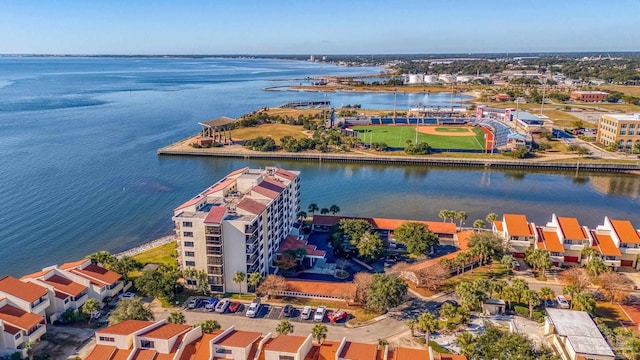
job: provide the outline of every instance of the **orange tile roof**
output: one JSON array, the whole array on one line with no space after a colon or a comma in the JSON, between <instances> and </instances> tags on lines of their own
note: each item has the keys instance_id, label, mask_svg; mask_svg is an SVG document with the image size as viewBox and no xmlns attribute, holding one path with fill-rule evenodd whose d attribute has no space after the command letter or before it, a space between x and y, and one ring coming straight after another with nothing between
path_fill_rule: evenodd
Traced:
<instances>
[{"instance_id":1,"label":"orange tile roof","mask_svg":"<svg viewBox=\"0 0 640 360\"><path fill-rule=\"evenodd\" d=\"M72 269L70 268L75 268L83 264L89 260L85 258L74 262L66 263L60 265L60 269L67 270Z\"/></svg>"},{"instance_id":2,"label":"orange tile roof","mask_svg":"<svg viewBox=\"0 0 640 360\"><path fill-rule=\"evenodd\" d=\"M300 240L299 241L295 235L289 235L281 242L278 249L276 253L280 254L287 250L295 250L299 248L305 249L307 255L314 256L324 257L327 253L323 250L318 250L315 245L308 245L306 241Z\"/></svg>"},{"instance_id":3,"label":"orange tile roof","mask_svg":"<svg viewBox=\"0 0 640 360\"><path fill-rule=\"evenodd\" d=\"M341 343L342 342L336 341L327 341L323 341L321 345L313 345L311 351L305 356L305 360L336 360L336 353Z\"/></svg>"},{"instance_id":4,"label":"orange tile roof","mask_svg":"<svg viewBox=\"0 0 640 360\"><path fill-rule=\"evenodd\" d=\"M504 214L503 216L509 236L532 236L533 234L525 215L517 214Z\"/></svg>"},{"instance_id":5,"label":"orange tile roof","mask_svg":"<svg viewBox=\"0 0 640 360\"><path fill-rule=\"evenodd\" d=\"M35 314L29 313L19 308L9 305L5 305L0 308L0 320L1 320L13 326L21 329L27 331L39 324L44 322L44 317Z\"/></svg>"},{"instance_id":6,"label":"orange tile roof","mask_svg":"<svg viewBox=\"0 0 640 360\"><path fill-rule=\"evenodd\" d=\"M225 216L227 208L224 206L212 206L207 215L204 221L204 223L213 223L217 224L221 223Z\"/></svg>"},{"instance_id":7,"label":"orange tile roof","mask_svg":"<svg viewBox=\"0 0 640 360\"><path fill-rule=\"evenodd\" d=\"M134 349L117 349L116 351L110 360L128 360L129 357L133 350Z\"/></svg>"},{"instance_id":8,"label":"orange tile roof","mask_svg":"<svg viewBox=\"0 0 640 360\"><path fill-rule=\"evenodd\" d=\"M432 360L427 349L409 348L399 347L396 348L393 360L412 360L417 359Z\"/></svg>"},{"instance_id":9,"label":"orange tile roof","mask_svg":"<svg viewBox=\"0 0 640 360\"><path fill-rule=\"evenodd\" d=\"M96 330L96 334L124 335L128 335L138 331L144 328L154 324L154 322L150 321L130 320L126 320L122 322L102 329Z\"/></svg>"},{"instance_id":10,"label":"orange tile roof","mask_svg":"<svg viewBox=\"0 0 640 360\"><path fill-rule=\"evenodd\" d=\"M203 194L203 195L207 195L223 190L230 185L234 184L237 180L233 178L230 179L226 179L218 183L206 190Z\"/></svg>"},{"instance_id":11,"label":"orange tile roof","mask_svg":"<svg viewBox=\"0 0 640 360\"><path fill-rule=\"evenodd\" d=\"M317 295L323 295L340 296L345 295L345 292L349 292L353 295L355 295L356 287L353 282L340 283L339 287L335 282L316 281L306 280L287 280L287 285L288 291Z\"/></svg>"},{"instance_id":12,"label":"orange tile roof","mask_svg":"<svg viewBox=\"0 0 640 360\"><path fill-rule=\"evenodd\" d=\"M452 253L447 254L438 258L430 259L411 265L404 269L402 271L415 272L420 271L426 269L439 263L439 261L446 258L452 260L456 258L456 257L461 251L457 251Z\"/></svg>"},{"instance_id":13,"label":"orange tile roof","mask_svg":"<svg viewBox=\"0 0 640 360\"><path fill-rule=\"evenodd\" d=\"M209 342L224 331L220 329L218 329L213 332L209 334L203 334L202 337L190 344L186 347L184 352L180 359L183 360L210 360L210 349Z\"/></svg>"},{"instance_id":14,"label":"orange tile roof","mask_svg":"<svg viewBox=\"0 0 640 360\"><path fill-rule=\"evenodd\" d=\"M25 275L20 278L20 280L33 279L39 278L47 274L53 270L50 269L48 270L44 270L30 274Z\"/></svg>"},{"instance_id":15,"label":"orange tile roof","mask_svg":"<svg viewBox=\"0 0 640 360\"><path fill-rule=\"evenodd\" d=\"M469 245L468 245L470 237L474 234L477 233L473 230L466 230L468 231L464 231L457 233L458 244L458 248L463 251L465 251L469 249Z\"/></svg>"},{"instance_id":16,"label":"orange tile roof","mask_svg":"<svg viewBox=\"0 0 640 360\"><path fill-rule=\"evenodd\" d=\"M640 244L640 237L634 228L631 222L627 220L611 220L611 223L620 240L625 243Z\"/></svg>"},{"instance_id":17,"label":"orange tile roof","mask_svg":"<svg viewBox=\"0 0 640 360\"><path fill-rule=\"evenodd\" d=\"M54 287L58 291L75 297L82 293L87 287L77 283L65 278L58 275L54 275L45 280L41 280L45 283Z\"/></svg>"},{"instance_id":18,"label":"orange tile roof","mask_svg":"<svg viewBox=\"0 0 640 360\"><path fill-rule=\"evenodd\" d=\"M593 247L597 249L602 255L607 256L620 256L622 255L619 249L615 245L613 239L609 235L599 234L595 233L595 238L596 242Z\"/></svg>"},{"instance_id":19,"label":"orange tile roof","mask_svg":"<svg viewBox=\"0 0 640 360\"><path fill-rule=\"evenodd\" d=\"M261 336L255 341L254 341L249 351L249 353L247 359L255 359L260 343L263 339L263 337Z\"/></svg>"},{"instance_id":20,"label":"orange tile roof","mask_svg":"<svg viewBox=\"0 0 640 360\"><path fill-rule=\"evenodd\" d=\"M499 232L503 232L503 226L502 221L496 220L492 222L495 226L497 231Z\"/></svg>"},{"instance_id":21,"label":"orange tile roof","mask_svg":"<svg viewBox=\"0 0 640 360\"><path fill-rule=\"evenodd\" d=\"M557 217L560 228L565 238L565 239L578 240L584 240L588 239L586 234L576 218L562 217Z\"/></svg>"},{"instance_id":22,"label":"orange tile roof","mask_svg":"<svg viewBox=\"0 0 640 360\"><path fill-rule=\"evenodd\" d=\"M467 357L463 355L454 354L450 354L438 353L435 360L467 360Z\"/></svg>"},{"instance_id":23,"label":"orange tile roof","mask_svg":"<svg viewBox=\"0 0 640 360\"><path fill-rule=\"evenodd\" d=\"M234 176L240 174L241 174L248 169L250 168L248 167L244 167L233 171L226 176L230 177L228 176Z\"/></svg>"},{"instance_id":24,"label":"orange tile roof","mask_svg":"<svg viewBox=\"0 0 640 360\"><path fill-rule=\"evenodd\" d=\"M162 339L167 340L179 335L184 332L188 331L191 327L187 325L175 324L170 323L166 323L139 335L147 338Z\"/></svg>"},{"instance_id":25,"label":"orange tile roof","mask_svg":"<svg viewBox=\"0 0 640 360\"><path fill-rule=\"evenodd\" d=\"M197 196L185 202L174 209L174 211L177 210L179 210L196 204L205 198L201 195L197 195Z\"/></svg>"},{"instance_id":26,"label":"orange tile roof","mask_svg":"<svg viewBox=\"0 0 640 360\"><path fill-rule=\"evenodd\" d=\"M262 334L260 332L238 331L234 330L227 335L216 343L224 346L245 348L260 338Z\"/></svg>"},{"instance_id":27,"label":"orange tile roof","mask_svg":"<svg viewBox=\"0 0 640 360\"><path fill-rule=\"evenodd\" d=\"M407 220L396 219L380 218L372 218L374 227L378 229L390 230L394 230L400 226L405 222L416 222L421 223L427 225L428 229L434 233L449 234L455 234L457 230L456 229L456 224L452 223L442 222L427 221Z\"/></svg>"},{"instance_id":28,"label":"orange tile roof","mask_svg":"<svg viewBox=\"0 0 640 360\"><path fill-rule=\"evenodd\" d=\"M11 276L4 276L0 281L0 291L18 298L31 303L46 295L47 293L47 289L41 286L31 283L23 282Z\"/></svg>"},{"instance_id":29,"label":"orange tile roof","mask_svg":"<svg viewBox=\"0 0 640 360\"><path fill-rule=\"evenodd\" d=\"M563 245L561 244L556 232L554 231L544 231L543 230L539 231L540 236L539 239L543 241L538 241L539 243L542 242L543 248L549 252L558 252L563 253L565 250Z\"/></svg>"},{"instance_id":30,"label":"orange tile roof","mask_svg":"<svg viewBox=\"0 0 640 360\"><path fill-rule=\"evenodd\" d=\"M376 358L377 350L377 344L368 344L356 342L347 341L341 352L339 356L341 358L352 360L370 360Z\"/></svg>"},{"instance_id":31,"label":"orange tile roof","mask_svg":"<svg viewBox=\"0 0 640 360\"><path fill-rule=\"evenodd\" d=\"M154 360L155 356L156 356L156 352L155 350L147 349L138 349L131 359L132 360Z\"/></svg>"},{"instance_id":32,"label":"orange tile roof","mask_svg":"<svg viewBox=\"0 0 640 360\"><path fill-rule=\"evenodd\" d=\"M275 174L288 180L292 180L296 178L297 176L295 173L288 171L284 169L279 168L276 172Z\"/></svg>"},{"instance_id":33,"label":"orange tile roof","mask_svg":"<svg viewBox=\"0 0 640 360\"><path fill-rule=\"evenodd\" d=\"M258 215L262 213L266 208L267 206L253 199L251 199L247 197L246 197L238 203L236 207L240 209L244 210L252 214Z\"/></svg>"},{"instance_id":34,"label":"orange tile roof","mask_svg":"<svg viewBox=\"0 0 640 360\"><path fill-rule=\"evenodd\" d=\"M117 349L115 346L103 345L96 345L89 355L84 360L109 360Z\"/></svg>"},{"instance_id":35,"label":"orange tile roof","mask_svg":"<svg viewBox=\"0 0 640 360\"><path fill-rule=\"evenodd\" d=\"M72 272L89 279L98 281L108 285L111 285L118 281L122 276L117 273L103 268L95 264L91 264L84 268L85 269L78 268L71 270Z\"/></svg>"},{"instance_id":36,"label":"orange tile roof","mask_svg":"<svg viewBox=\"0 0 640 360\"><path fill-rule=\"evenodd\" d=\"M263 186L278 192L278 193L285 189L286 185L281 181L277 179L269 177L266 177L262 179L264 180L258 185L263 185Z\"/></svg>"},{"instance_id":37,"label":"orange tile roof","mask_svg":"<svg viewBox=\"0 0 640 360\"><path fill-rule=\"evenodd\" d=\"M291 353L296 353L307 338L302 336L286 335L280 335L273 339L269 344L265 345L265 350L271 351Z\"/></svg>"}]
</instances>

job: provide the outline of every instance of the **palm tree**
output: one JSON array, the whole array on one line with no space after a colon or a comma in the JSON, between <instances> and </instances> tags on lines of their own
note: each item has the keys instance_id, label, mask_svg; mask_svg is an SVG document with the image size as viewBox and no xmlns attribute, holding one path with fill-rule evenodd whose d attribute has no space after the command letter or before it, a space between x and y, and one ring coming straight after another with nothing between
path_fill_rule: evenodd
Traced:
<instances>
[{"instance_id":1,"label":"palm tree","mask_svg":"<svg viewBox=\"0 0 640 360\"><path fill-rule=\"evenodd\" d=\"M262 281L262 277L260 273L259 272L255 272L251 274L250 274L247 281L249 286L253 287L255 292L255 289L260 282Z\"/></svg>"},{"instance_id":2,"label":"palm tree","mask_svg":"<svg viewBox=\"0 0 640 360\"><path fill-rule=\"evenodd\" d=\"M209 334L216 330L221 328L221 326L217 320L213 320L209 319L211 320L206 320L195 327L199 326L202 328L202 332L205 333Z\"/></svg>"},{"instance_id":3,"label":"palm tree","mask_svg":"<svg viewBox=\"0 0 640 360\"><path fill-rule=\"evenodd\" d=\"M276 333L279 335L287 335L294 332L294 326L289 320L285 319L282 319L278 324L276 328Z\"/></svg>"},{"instance_id":4,"label":"palm tree","mask_svg":"<svg viewBox=\"0 0 640 360\"><path fill-rule=\"evenodd\" d=\"M239 284L240 289L239 294L242 295L242 282L244 282L246 278L246 273L241 271L237 271L232 279L233 282L237 284Z\"/></svg>"},{"instance_id":5,"label":"palm tree","mask_svg":"<svg viewBox=\"0 0 640 360\"><path fill-rule=\"evenodd\" d=\"M297 214L297 216L301 221L307 217L307 213L306 212L301 210Z\"/></svg>"},{"instance_id":6,"label":"palm tree","mask_svg":"<svg viewBox=\"0 0 640 360\"><path fill-rule=\"evenodd\" d=\"M492 223L497 220L498 220L498 214L494 213L489 213L486 217L486 219L488 223Z\"/></svg>"},{"instance_id":7,"label":"palm tree","mask_svg":"<svg viewBox=\"0 0 640 360\"><path fill-rule=\"evenodd\" d=\"M330 212L334 215L335 215L340 212L340 208L336 205L331 205L329 208Z\"/></svg>"},{"instance_id":8,"label":"palm tree","mask_svg":"<svg viewBox=\"0 0 640 360\"><path fill-rule=\"evenodd\" d=\"M513 266L513 257L510 255L503 255L503 256L500 262L510 273Z\"/></svg>"},{"instance_id":9,"label":"palm tree","mask_svg":"<svg viewBox=\"0 0 640 360\"><path fill-rule=\"evenodd\" d=\"M425 332L425 338L427 345L428 343L430 334L438 330L439 328L439 322L435 315L429 312L423 312L418 318L417 322L417 326L421 331Z\"/></svg>"},{"instance_id":10,"label":"palm tree","mask_svg":"<svg viewBox=\"0 0 640 360\"><path fill-rule=\"evenodd\" d=\"M321 324L317 324L312 328L311 333L312 337L317 341L320 346L325 339L326 339L327 335L327 328L325 325Z\"/></svg>"},{"instance_id":11,"label":"palm tree","mask_svg":"<svg viewBox=\"0 0 640 360\"><path fill-rule=\"evenodd\" d=\"M485 222L481 219L478 219L473 222L473 227L477 229L475 230L479 230L479 229L484 227L485 226Z\"/></svg>"},{"instance_id":12,"label":"palm tree","mask_svg":"<svg viewBox=\"0 0 640 360\"><path fill-rule=\"evenodd\" d=\"M168 317L167 320L168 323L177 324L184 324L187 322L183 313L179 311L175 311L177 312L171 312Z\"/></svg>"},{"instance_id":13,"label":"palm tree","mask_svg":"<svg viewBox=\"0 0 640 360\"><path fill-rule=\"evenodd\" d=\"M563 295L569 295L572 301L572 309L574 305L573 299L575 298L575 295L581 293L581 292L580 288L576 285L574 284L570 284L566 286L562 289Z\"/></svg>"},{"instance_id":14,"label":"palm tree","mask_svg":"<svg viewBox=\"0 0 640 360\"><path fill-rule=\"evenodd\" d=\"M411 331L412 336L414 331L414 330L416 326L417 322L416 320L411 318L406 320L405 323Z\"/></svg>"},{"instance_id":15,"label":"palm tree","mask_svg":"<svg viewBox=\"0 0 640 360\"><path fill-rule=\"evenodd\" d=\"M461 275L459 274L464 271L466 264L470 257L469 253L468 253L464 251L460 251L456 256L454 260L454 261L459 268L457 275Z\"/></svg>"},{"instance_id":16,"label":"palm tree","mask_svg":"<svg viewBox=\"0 0 640 360\"><path fill-rule=\"evenodd\" d=\"M502 300L507 301L509 309L510 308L512 308L512 302L516 302L520 300L521 295L522 291L519 289L513 286L508 286L504 288L503 289L501 295Z\"/></svg>"},{"instance_id":17,"label":"palm tree","mask_svg":"<svg viewBox=\"0 0 640 360\"><path fill-rule=\"evenodd\" d=\"M488 286L489 298L493 298L493 295L496 294L498 295L502 293L503 289L509 285L503 280L498 280L496 281L492 281L488 282Z\"/></svg>"},{"instance_id":18,"label":"palm tree","mask_svg":"<svg viewBox=\"0 0 640 360\"><path fill-rule=\"evenodd\" d=\"M451 220L452 224L455 219L455 217L457 213L455 210L447 210L447 218Z\"/></svg>"},{"instance_id":19,"label":"palm tree","mask_svg":"<svg viewBox=\"0 0 640 360\"><path fill-rule=\"evenodd\" d=\"M549 287L545 286L545 287L540 288L538 292L541 298L545 300L550 300L554 298L555 296L555 292Z\"/></svg>"},{"instance_id":20,"label":"palm tree","mask_svg":"<svg viewBox=\"0 0 640 360\"><path fill-rule=\"evenodd\" d=\"M308 208L308 212L310 212L312 217L313 217L314 213L319 210L319 208L317 204L313 203L311 203Z\"/></svg>"},{"instance_id":21,"label":"palm tree","mask_svg":"<svg viewBox=\"0 0 640 360\"><path fill-rule=\"evenodd\" d=\"M440 210L438 216L442 219L444 223L448 217L448 210L444 209L442 210Z\"/></svg>"},{"instance_id":22,"label":"palm tree","mask_svg":"<svg viewBox=\"0 0 640 360\"><path fill-rule=\"evenodd\" d=\"M439 263L448 271L450 271L454 266L454 262L452 259L443 257L443 258L439 260Z\"/></svg>"},{"instance_id":23,"label":"palm tree","mask_svg":"<svg viewBox=\"0 0 640 360\"><path fill-rule=\"evenodd\" d=\"M324 215L328 214L331 211L327 208L322 208L320 211L321 214Z\"/></svg>"},{"instance_id":24,"label":"palm tree","mask_svg":"<svg viewBox=\"0 0 640 360\"><path fill-rule=\"evenodd\" d=\"M640 339L634 338L629 338L624 344L623 350L622 350L625 356L630 360L640 360Z\"/></svg>"},{"instance_id":25,"label":"palm tree","mask_svg":"<svg viewBox=\"0 0 640 360\"><path fill-rule=\"evenodd\" d=\"M465 211L458 211L457 213L456 211L455 219L459 220L459 227L462 227L463 221L465 221L467 219L467 215Z\"/></svg>"},{"instance_id":26,"label":"palm tree","mask_svg":"<svg viewBox=\"0 0 640 360\"><path fill-rule=\"evenodd\" d=\"M100 309L100 303L95 299L88 299L82 307L82 313L89 315L89 318L88 323L90 323L93 318L95 313Z\"/></svg>"},{"instance_id":27,"label":"palm tree","mask_svg":"<svg viewBox=\"0 0 640 360\"><path fill-rule=\"evenodd\" d=\"M27 350L27 354L29 358L29 360L33 360L34 356L34 351L35 341L31 340L28 340L23 343L23 347Z\"/></svg>"},{"instance_id":28,"label":"palm tree","mask_svg":"<svg viewBox=\"0 0 640 360\"><path fill-rule=\"evenodd\" d=\"M386 340L387 339L381 338L379 339L378 340L378 349L382 350L383 349L390 343Z\"/></svg>"},{"instance_id":29,"label":"palm tree","mask_svg":"<svg viewBox=\"0 0 640 360\"><path fill-rule=\"evenodd\" d=\"M538 305L540 301L540 297L537 292L533 291L535 290L528 289L522 293L521 300L526 303L528 304L529 310L529 318L532 319L533 317L533 308Z\"/></svg>"},{"instance_id":30,"label":"palm tree","mask_svg":"<svg viewBox=\"0 0 640 360\"><path fill-rule=\"evenodd\" d=\"M573 309L580 311L585 311L591 314L594 314L596 307L596 300L592 295L584 293L578 293L571 301L572 310Z\"/></svg>"},{"instance_id":31,"label":"palm tree","mask_svg":"<svg viewBox=\"0 0 640 360\"><path fill-rule=\"evenodd\" d=\"M598 254L598 251L592 247L588 246L585 247L584 246L581 252L582 259L587 259L585 260L589 261L595 256Z\"/></svg>"}]
</instances>

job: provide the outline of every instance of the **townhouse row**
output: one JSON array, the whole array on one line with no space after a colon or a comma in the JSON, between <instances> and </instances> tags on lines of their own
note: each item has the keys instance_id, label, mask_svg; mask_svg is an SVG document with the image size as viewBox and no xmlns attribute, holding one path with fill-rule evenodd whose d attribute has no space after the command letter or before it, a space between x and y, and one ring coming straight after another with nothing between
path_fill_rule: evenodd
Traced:
<instances>
[{"instance_id":1,"label":"townhouse row","mask_svg":"<svg viewBox=\"0 0 640 360\"><path fill-rule=\"evenodd\" d=\"M0 279L0 356L9 355L18 352L26 356L25 342L32 341L37 342L46 332L46 324L58 320L63 313L69 309L78 310L85 304L87 300L92 298L102 302L107 298L115 296L123 291L124 285L119 274L92 263L88 258L79 261L46 267L41 271L23 276L20 280L11 276L6 276Z\"/></svg>"},{"instance_id":2,"label":"townhouse row","mask_svg":"<svg viewBox=\"0 0 640 360\"><path fill-rule=\"evenodd\" d=\"M154 322L146 321L128 320L121 323L96 331L96 346L84 360L139 360L143 359L166 360L201 360L222 359L245 360L408 360L466 360L464 356L438 353L431 349L397 348L392 350L387 346L349 341L344 338L340 341L324 341L320 344L314 343L312 336L279 335L273 338L271 333L264 335L258 332L236 330L234 327L203 334L201 326L194 327L169 323L165 320Z\"/></svg>"},{"instance_id":3,"label":"townhouse row","mask_svg":"<svg viewBox=\"0 0 640 360\"><path fill-rule=\"evenodd\" d=\"M606 264L615 270L622 266L638 268L638 254L640 254L640 233L629 220L612 220L605 216L603 224L593 229L581 225L576 218L552 215L551 221L541 227L528 221L525 215L519 214L504 214L501 220L494 221L492 225L493 232L503 237L508 248L514 257L523 258L527 249L544 249L548 251L552 261L555 266L574 263L582 264L586 260L583 250L587 248L594 248L596 256L602 259Z\"/></svg>"}]
</instances>

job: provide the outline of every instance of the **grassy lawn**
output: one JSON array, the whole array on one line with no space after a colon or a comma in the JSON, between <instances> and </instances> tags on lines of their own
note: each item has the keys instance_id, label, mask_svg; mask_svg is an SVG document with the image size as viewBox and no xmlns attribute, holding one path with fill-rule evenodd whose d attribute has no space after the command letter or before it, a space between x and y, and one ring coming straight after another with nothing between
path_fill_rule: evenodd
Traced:
<instances>
[{"instance_id":1,"label":"grassy lawn","mask_svg":"<svg viewBox=\"0 0 640 360\"><path fill-rule=\"evenodd\" d=\"M176 242L171 242L155 248L153 248L148 250L132 257L142 264L154 263L161 264L176 264L176 259L172 256L176 250Z\"/></svg>"},{"instance_id":2,"label":"grassy lawn","mask_svg":"<svg viewBox=\"0 0 640 360\"><path fill-rule=\"evenodd\" d=\"M613 329L617 328L622 326L620 322L622 321L627 322L631 321L627 316L622 310L620 306L616 304L612 304L608 302L598 302L596 308L596 312L598 317L609 327Z\"/></svg>"},{"instance_id":3,"label":"grassy lawn","mask_svg":"<svg viewBox=\"0 0 640 360\"><path fill-rule=\"evenodd\" d=\"M308 136L304 133L305 129L301 126L290 125L284 124L264 124L254 127L249 127L237 129L232 131L232 137L237 140L247 140L259 137L260 136L273 138L278 146L280 143L280 139L285 136L291 136L297 139L305 138Z\"/></svg>"},{"instance_id":4,"label":"grassy lawn","mask_svg":"<svg viewBox=\"0 0 640 360\"><path fill-rule=\"evenodd\" d=\"M416 130L414 126L391 126L380 125L376 126L354 126L353 130L363 130L368 132L362 135L366 141L383 142L389 146L395 148L404 148L406 145L406 140L410 140L415 141ZM457 136L447 136L445 130L441 133L444 135L435 135L420 133L418 135L418 140L429 144L432 148L439 149L457 149L480 150L484 150L484 133L478 128L472 129L476 136L467 136L463 137ZM442 129L450 129L450 127L443 127Z\"/></svg>"},{"instance_id":5,"label":"grassy lawn","mask_svg":"<svg viewBox=\"0 0 640 360\"><path fill-rule=\"evenodd\" d=\"M477 279L486 279L484 280L503 278L509 275L509 271L500 263L493 263L481 267L470 270L458 276L450 278L444 287L449 290L453 290L458 283L465 282L471 282Z\"/></svg>"}]
</instances>

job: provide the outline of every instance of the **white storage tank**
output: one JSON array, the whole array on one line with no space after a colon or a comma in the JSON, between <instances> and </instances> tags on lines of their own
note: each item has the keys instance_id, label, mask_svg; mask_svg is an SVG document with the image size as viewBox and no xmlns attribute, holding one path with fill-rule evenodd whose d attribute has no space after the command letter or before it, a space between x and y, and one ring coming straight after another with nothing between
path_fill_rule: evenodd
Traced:
<instances>
[{"instance_id":1,"label":"white storage tank","mask_svg":"<svg viewBox=\"0 0 640 360\"><path fill-rule=\"evenodd\" d=\"M438 76L436 75L425 75L424 78L424 83L431 84L438 82Z\"/></svg>"},{"instance_id":2,"label":"white storage tank","mask_svg":"<svg viewBox=\"0 0 640 360\"><path fill-rule=\"evenodd\" d=\"M418 84L422 83L424 75L420 74L410 74L408 78L408 84Z\"/></svg>"}]
</instances>

